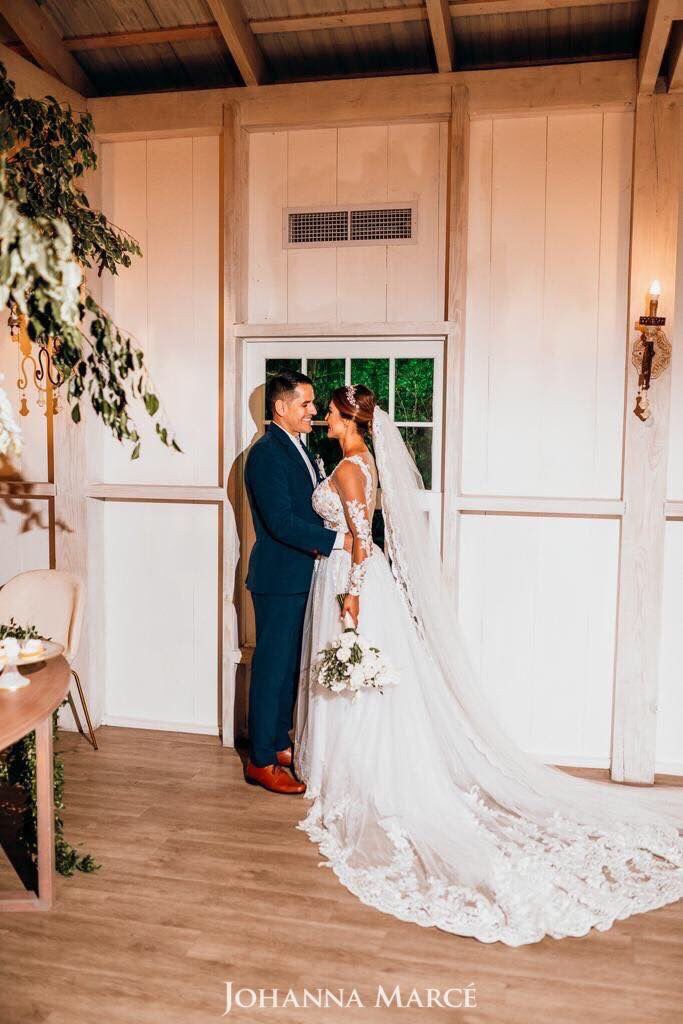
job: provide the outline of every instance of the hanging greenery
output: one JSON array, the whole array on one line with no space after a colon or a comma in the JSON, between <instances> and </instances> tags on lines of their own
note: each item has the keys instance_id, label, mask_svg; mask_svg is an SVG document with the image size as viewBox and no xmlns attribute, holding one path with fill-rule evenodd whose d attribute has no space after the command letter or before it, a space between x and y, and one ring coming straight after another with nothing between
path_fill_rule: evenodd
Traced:
<instances>
[{"instance_id":1,"label":"hanging greenery","mask_svg":"<svg viewBox=\"0 0 683 1024\"><path fill-rule=\"evenodd\" d=\"M162 443L180 452L180 446L160 418L160 401L152 386L142 350L116 326L107 312L81 287L82 267L117 274L119 266L129 267L133 256L142 254L136 241L122 230L110 224L104 214L92 209L78 182L85 171L96 168L97 157L92 139L93 123L90 114L75 114L52 97L18 99L4 67L0 62L0 183L3 201L0 216L12 221L13 237L9 239L0 231L0 299L14 311L18 309L26 318L29 339L41 346L53 341L52 363L64 380L72 418L77 424L81 418L80 401L86 393L94 410L117 439L133 443L132 458L138 458L141 440L129 407L134 400L141 400L148 415L155 419L155 430Z\"/></svg>"},{"instance_id":2,"label":"hanging greenery","mask_svg":"<svg viewBox=\"0 0 683 1024\"><path fill-rule=\"evenodd\" d=\"M0 784L20 787L25 795L26 804L18 838L35 864L37 858L37 809L35 732L31 732L0 755ZM56 869L61 875L70 876L76 870L90 873L102 866L97 864L90 854L81 854L64 838L62 814L63 809L64 767L62 756L55 752L53 756L54 809L55 813L55 857ZM24 626L18 625L12 617L8 624L0 624L0 641L10 636L19 639L51 639L40 635L34 625ZM57 739L58 707L52 715L53 741ZM65 699L60 707L67 703Z\"/></svg>"}]
</instances>

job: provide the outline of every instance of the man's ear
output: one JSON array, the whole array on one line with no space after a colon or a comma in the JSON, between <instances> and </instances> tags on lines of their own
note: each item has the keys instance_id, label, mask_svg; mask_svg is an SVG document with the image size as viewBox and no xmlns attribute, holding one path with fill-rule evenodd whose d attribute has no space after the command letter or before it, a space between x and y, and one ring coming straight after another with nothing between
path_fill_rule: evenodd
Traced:
<instances>
[{"instance_id":1,"label":"man's ear","mask_svg":"<svg viewBox=\"0 0 683 1024\"><path fill-rule=\"evenodd\" d=\"M274 404L274 411L277 415L282 417L285 412L285 408L286 404L282 398L277 398Z\"/></svg>"}]
</instances>

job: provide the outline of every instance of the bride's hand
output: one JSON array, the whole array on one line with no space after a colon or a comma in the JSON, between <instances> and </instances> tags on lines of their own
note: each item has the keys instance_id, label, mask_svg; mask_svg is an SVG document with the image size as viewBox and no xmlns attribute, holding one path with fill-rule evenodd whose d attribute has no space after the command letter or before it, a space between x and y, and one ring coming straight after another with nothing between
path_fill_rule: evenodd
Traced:
<instances>
[{"instance_id":1,"label":"bride's hand","mask_svg":"<svg viewBox=\"0 0 683 1024\"><path fill-rule=\"evenodd\" d=\"M341 611L341 618L343 620L346 613L348 612L354 622L354 626L358 626L359 608L359 596L346 594Z\"/></svg>"}]
</instances>

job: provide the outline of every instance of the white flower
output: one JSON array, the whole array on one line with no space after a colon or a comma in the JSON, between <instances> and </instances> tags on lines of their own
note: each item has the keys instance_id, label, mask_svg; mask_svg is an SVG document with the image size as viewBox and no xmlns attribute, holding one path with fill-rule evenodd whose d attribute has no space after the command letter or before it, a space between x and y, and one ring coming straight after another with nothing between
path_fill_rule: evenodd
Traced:
<instances>
[{"instance_id":1,"label":"white flower","mask_svg":"<svg viewBox=\"0 0 683 1024\"><path fill-rule=\"evenodd\" d=\"M345 663L349 661L351 654L350 649L346 646L340 646L336 653L336 657L339 662Z\"/></svg>"},{"instance_id":2,"label":"white flower","mask_svg":"<svg viewBox=\"0 0 683 1024\"><path fill-rule=\"evenodd\" d=\"M365 679L364 671L362 665L355 665L352 669L349 675L349 682L352 689L357 689L364 685Z\"/></svg>"},{"instance_id":3,"label":"white flower","mask_svg":"<svg viewBox=\"0 0 683 1024\"><path fill-rule=\"evenodd\" d=\"M340 636L338 641L342 647L350 649L354 644L357 640L357 634L353 631L344 631Z\"/></svg>"}]
</instances>

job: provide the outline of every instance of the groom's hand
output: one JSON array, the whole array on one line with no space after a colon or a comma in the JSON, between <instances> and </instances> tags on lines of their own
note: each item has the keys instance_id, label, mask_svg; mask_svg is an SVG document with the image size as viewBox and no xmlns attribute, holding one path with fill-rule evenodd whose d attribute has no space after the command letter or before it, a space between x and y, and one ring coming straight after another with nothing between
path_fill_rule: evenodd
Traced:
<instances>
[{"instance_id":1,"label":"groom's hand","mask_svg":"<svg viewBox=\"0 0 683 1024\"><path fill-rule=\"evenodd\" d=\"M350 531L345 534L344 539L344 549L347 553L351 554L353 549L353 535Z\"/></svg>"}]
</instances>

